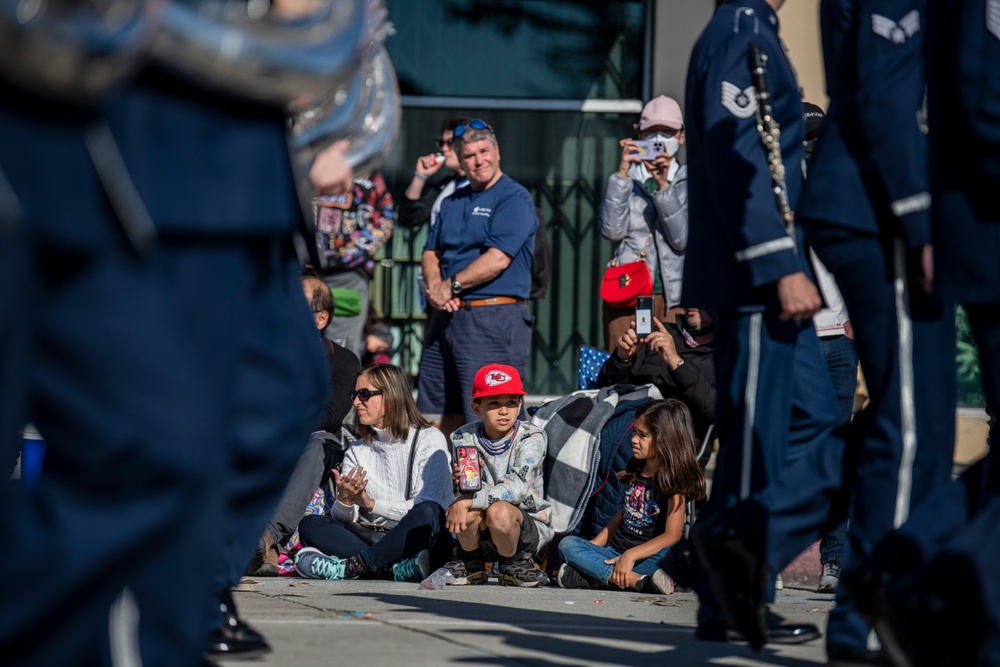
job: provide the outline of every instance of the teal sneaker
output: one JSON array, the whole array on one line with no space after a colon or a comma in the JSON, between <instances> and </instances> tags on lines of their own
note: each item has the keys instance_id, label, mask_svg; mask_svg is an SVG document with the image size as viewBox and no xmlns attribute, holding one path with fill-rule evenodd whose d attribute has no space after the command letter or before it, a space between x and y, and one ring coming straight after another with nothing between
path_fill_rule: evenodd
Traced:
<instances>
[{"instance_id":1,"label":"teal sneaker","mask_svg":"<svg viewBox=\"0 0 1000 667\"><path fill-rule=\"evenodd\" d=\"M318 549L307 546L299 551L295 559L295 568L299 575L305 578L316 579L324 579L330 581L339 581L345 579L346 559L342 559L332 556L327 556Z\"/></svg>"},{"instance_id":2,"label":"teal sneaker","mask_svg":"<svg viewBox=\"0 0 1000 667\"><path fill-rule=\"evenodd\" d=\"M422 550L416 556L396 562L392 566L393 580L397 582L405 582L420 583L430 575L430 555L428 550Z\"/></svg>"}]
</instances>

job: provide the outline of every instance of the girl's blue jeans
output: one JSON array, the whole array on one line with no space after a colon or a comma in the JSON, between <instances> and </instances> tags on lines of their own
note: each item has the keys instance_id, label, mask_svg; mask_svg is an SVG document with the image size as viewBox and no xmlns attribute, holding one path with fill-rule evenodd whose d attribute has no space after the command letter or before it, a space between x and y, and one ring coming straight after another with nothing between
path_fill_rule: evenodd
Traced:
<instances>
[{"instance_id":1,"label":"girl's blue jeans","mask_svg":"<svg viewBox=\"0 0 1000 667\"><path fill-rule=\"evenodd\" d=\"M610 547L603 547L597 546L586 540L575 536L567 536L559 542L558 551L563 561L585 574L607 583L614 569L613 565L604 564L604 561L620 556L621 552ZM632 570L641 575L649 575L657 570L671 547L666 547L652 556L636 562Z\"/></svg>"}]
</instances>

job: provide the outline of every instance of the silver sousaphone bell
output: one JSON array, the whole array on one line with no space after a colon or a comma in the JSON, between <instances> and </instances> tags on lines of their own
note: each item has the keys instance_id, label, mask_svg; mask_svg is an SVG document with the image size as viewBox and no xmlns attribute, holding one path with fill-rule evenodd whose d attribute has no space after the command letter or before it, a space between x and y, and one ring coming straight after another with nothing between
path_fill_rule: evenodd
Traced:
<instances>
[{"instance_id":1,"label":"silver sousaphone bell","mask_svg":"<svg viewBox=\"0 0 1000 667\"><path fill-rule=\"evenodd\" d=\"M164 13L163 27L152 49L157 59L192 80L212 89L266 102L286 104L305 95L322 93L338 86L356 71L382 20L372 21L373 0L319 0L308 4L309 12L301 16L285 17L266 2L239 0L171 0Z\"/></svg>"},{"instance_id":2,"label":"silver sousaphone bell","mask_svg":"<svg viewBox=\"0 0 1000 667\"><path fill-rule=\"evenodd\" d=\"M394 69L384 46L373 50L355 77L337 89L312 100L312 104L296 109L290 125L289 146L303 207L309 217L312 213L312 199L318 195L308 176L309 169L317 156L337 141L344 139L350 140L347 160L356 174L362 174L376 167L392 147L399 130L401 117L400 94Z\"/></svg>"},{"instance_id":3,"label":"silver sousaphone bell","mask_svg":"<svg viewBox=\"0 0 1000 667\"><path fill-rule=\"evenodd\" d=\"M95 98L105 89L129 76L143 63L156 33L165 3L161 0L0 0L0 77L36 94L82 103Z\"/></svg>"}]
</instances>

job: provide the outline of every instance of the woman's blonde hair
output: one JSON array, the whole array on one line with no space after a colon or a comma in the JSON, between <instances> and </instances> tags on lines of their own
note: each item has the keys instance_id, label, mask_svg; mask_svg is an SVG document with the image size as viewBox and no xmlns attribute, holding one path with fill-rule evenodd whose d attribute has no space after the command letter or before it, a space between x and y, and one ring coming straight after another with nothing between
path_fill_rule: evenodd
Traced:
<instances>
[{"instance_id":1,"label":"woman's blonde hair","mask_svg":"<svg viewBox=\"0 0 1000 667\"><path fill-rule=\"evenodd\" d=\"M384 408L382 426L394 440L402 440L406 438L410 427L425 428L432 426L418 410L413 397L409 377L403 369L394 365L378 364L364 367L358 377L366 377L376 390L380 390ZM367 444L373 441L376 432L372 426L358 423L357 428L358 434Z\"/></svg>"}]
</instances>

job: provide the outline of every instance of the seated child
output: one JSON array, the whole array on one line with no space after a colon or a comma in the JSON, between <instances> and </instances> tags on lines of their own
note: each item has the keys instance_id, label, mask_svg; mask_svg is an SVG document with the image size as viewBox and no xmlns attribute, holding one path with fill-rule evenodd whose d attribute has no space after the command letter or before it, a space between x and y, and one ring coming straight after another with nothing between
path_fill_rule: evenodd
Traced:
<instances>
[{"instance_id":1,"label":"seated child","mask_svg":"<svg viewBox=\"0 0 1000 667\"><path fill-rule=\"evenodd\" d=\"M618 476L626 485L621 509L598 535L590 541L570 535L559 542L559 553L564 562L558 573L558 584L564 588L597 588L608 584L623 589L630 587L644 593L673 593L673 583L659 565L669 550L682 536L687 501L703 499L706 492L705 478L697 460L692 418L687 407L675 398L643 404L636 410L632 443L633 457Z\"/></svg>"},{"instance_id":2,"label":"seated child","mask_svg":"<svg viewBox=\"0 0 1000 667\"><path fill-rule=\"evenodd\" d=\"M474 380L472 408L483 421L466 424L451 435L453 446L476 447L481 463L482 489L476 492L459 496L446 511L446 528L457 535L459 545L455 550L455 559L446 565L455 578L454 585L487 583L486 562L498 561L499 583L525 587L534 587L548 583L548 576L534 565L533 555L552 538L549 503L544 499L542 470L547 448L547 439L544 430L518 419L524 392L517 370L509 366L492 364L479 369ZM457 465L453 463L453 478L457 481L460 473Z\"/></svg>"}]
</instances>

